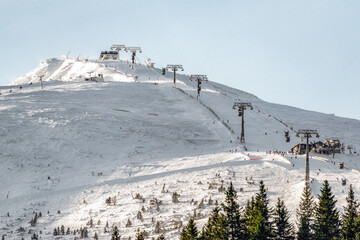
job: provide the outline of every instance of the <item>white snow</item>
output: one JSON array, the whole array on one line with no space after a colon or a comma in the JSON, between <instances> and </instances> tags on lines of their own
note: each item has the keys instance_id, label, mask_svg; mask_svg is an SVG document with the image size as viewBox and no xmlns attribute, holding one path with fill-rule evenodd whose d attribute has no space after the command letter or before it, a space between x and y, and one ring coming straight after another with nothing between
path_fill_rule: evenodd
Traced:
<instances>
[{"instance_id":1,"label":"white snow","mask_svg":"<svg viewBox=\"0 0 360 240\"><path fill-rule=\"evenodd\" d=\"M208 199L223 201L225 195L217 190L222 184L225 188L232 180L238 192L240 205L244 206L247 200L257 192L259 180L264 180L273 206L278 196L284 200L295 222L295 213L304 185L304 156L268 154L269 150L287 151L301 140L290 130L291 143L285 143L284 130L304 128L317 129L321 135L320 140L335 137L359 150L360 140L359 133L360 121L265 102L251 94L212 82L203 82L200 101L196 101L196 83L188 80L189 76L177 74L176 88L172 87L172 72L162 76L159 70L136 64L132 67L125 61L81 60L63 57L45 60L33 71L20 77L11 87L0 87L0 107L1 123L0 128L1 160L0 179L0 236L6 233L7 239L18 239L22 235L29 239L29 229L41 234L42 239L53 239L53 229L62 225L73 230L85 225L92 217L96 227L89 229L91 238L98 231L100 239L109 239L110 233L102 232L106 222L119 227L122 237L134 236L138 227L149 232L149 237L156 237L153 220L162 222L167 240L179 237L179 229L173 229L181 221L184 226L195 210L201 213L196 222L201 228L214 205L208 205ZM357 197L360 190L358 182L360 166L358 154L350 154L337 154L333 160L330 156L312 156L310 163L313 193L318 194L323 181L328 179L337 198L339 210L344 206L349 183L353 184ZM239 143L240 119L232 106L236 99L253 103L254 110L245 110L245 127L246 149ZM86 82L82 80L90 73L104 75L105 82ZM43 214L36 227L30 227L29 220L40 210ZM155 197L163 202L159 211L150 206L150 200ZM117 200L116 206L107 206L104 199L116 196ZM180 194L179 203L171 203L171 195L175 192ZM136 214L144 205L143 222L136 219ZM189 202L193 199L199 203L204 199L205 203L203 209ZM338 170L336 162L344 162L349 169ZM40 90L39 75L44 75L44 89ZM145 202L133 198L137 192L145 198ZM15 231L21 226L27 230L24 234ZM256 185L249 185L245 179L254 179ZM133 222L132 227L124 227L129 218ZM341 186L341 178L347 179L347 186ZM72 235L62 239L73 239ZM164 183L166 191L162 192ZM100 218L101 225L96 224Z\"/></svg>"}]
</instances>

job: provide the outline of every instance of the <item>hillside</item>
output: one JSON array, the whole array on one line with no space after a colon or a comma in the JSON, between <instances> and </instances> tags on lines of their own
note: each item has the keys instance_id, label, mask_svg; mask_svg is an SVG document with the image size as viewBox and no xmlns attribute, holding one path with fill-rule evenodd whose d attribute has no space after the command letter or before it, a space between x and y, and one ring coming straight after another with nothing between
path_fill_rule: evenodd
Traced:
<instances>
[{"instance_id":1,"label":"hillside","mask_svg":"<svg viewBox=\"0 0 360 240\"><path fill-rule=\"evenodd\" d=\"M308 128L319 130L321 140L337 136L341 141L360 149L360 121L265 102L251 94L210 81L202 84L200 101L196 101L196 83L189 81L189 76L178 74L176 88L172 87L172 72L162 75L159 70L137 64L132 67L125 61L80 60L62 57L45 60L33 71L20 77L11 87L13 92L8 91L9 87L1 87L0 103L1 121L0 132L1 158L0 182L4 185L0 190L0 236L6 234L9 239L16 239L23 234L29 238L28 229L38 232L43 230L42 239L53 239L53 229L62 225L75 229L85 225L91 218L96 222L100 219L100 225L90 229L90 236L98 231L100 239L109 239L110 234L103 231L106 222L119 226L121 235L125 237L133 236L136 229L140 227L150 232L150 237L159 235L154 232L154 221L160 221L166 232L167 239L177 239L180 221L185 224L196 209L200 214L197 221L200 225L204 223L210 210L209 199L223 201L224 195L217 190L222 184L226 187L231 179L238 190L243 189L238 200L242 205L257 191L257 185L249 185L246 180L251 178L257 183L262 179L268 187L270 198L274 204L277 197L282 197L294 216L304 182L304 159L302 155L296 159L291 155L284 156L265 153L272 150L287 151L300 141L290 129ZM340 179L345 178L354 185L358 180L360 167L358 155L345 153L331 158L327 156L313 156L310 162L313 192L317 194L324 178L329 180L339 201L339 207L344 205L348 186L341 186ZM239 143L240 119L232 106L236 99L252 103L254 110L245 110L245 127L246 149ZM89 73L104 75L104 82L84 82ZM29 220L40 210L43 214L36 227L30 227ZM330 161L343 162L351 169L340 170ZM105 205L105 199L116 196L117 202L115 206ZM163 202L158 210L149 201L155 197ZM172 203L171 196L175 192L180 194L179 203ZM206 204L202 208L189 202L193 199L199 203L203 198ZM284 131L290 131L291 142L285 143ZM39 75L44 75L44 89L40 90ZM144 221L139 221L136 217L143 207ZM146 200L133 199L138 192ZM133 223L131 227L124 226L129 218ZM15 231L21 226L26 229L26 233ZM355 186L355 192L359 192L360 186ZM72 235L62 239L73 239Z\"/></svg>"}]
</instances>

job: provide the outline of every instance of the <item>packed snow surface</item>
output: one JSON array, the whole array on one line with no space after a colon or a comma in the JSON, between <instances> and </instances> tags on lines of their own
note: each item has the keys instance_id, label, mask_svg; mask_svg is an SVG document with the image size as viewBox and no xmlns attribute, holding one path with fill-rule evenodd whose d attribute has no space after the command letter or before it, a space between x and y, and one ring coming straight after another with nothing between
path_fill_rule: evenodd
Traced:
<instances>
[{"instance_id":1,"label":"packed snow surface","mask_svg":"<svg viewBox=\"0 0 360 240\"><path fill-rule=\"evenodd\" d=\"M189 76L178 74L175 88L171 72L161 75L159 69L148 68L139 64L132 65L125 61L88 61L62 57L45 60L33 71L20 77L11 87L0 87L0 107L1 123L0 128L1 160L0 179L0 237L5 233L8 239L30 238L29 230L41 234L42 239L53 239L53 229L62 225L73 230L84 226L92 219L95 226L89 229L90 238L97 232L100 239L108 239L111 234L111 226L118 226L122 237L133 237L137 228L148 231L151 238L160 235L154 231L158 220L167 239L177 239L182 226L196 213L196 221L200 227L205 223L216 200L222 202L225 194L218 190L226 186L232 181L238 192L240 205L244 206L247 200L257 192L259 180L264 180L273 206L278 197L284 200L295 223L295 213L304 185L304 156L274 154L274 150L285 153L300 141L291 129L318 129L321 140L335 136L347 145L353 146L352 155L347 151L334 157L324 155L312 155L310 161L313 194L317 195L324 180L328 179L338 200L338 207L342 212L349 183L353 184L356 194L360 192L359 178L360 158L356 151L360 145L360 121L265 102L251 94L212 82L203 82L200 100L196 100L196 82L189 82ZM232 107L236 100L252 103L254 109L245 111L245 134L246 144L240 144L239 140L241 119ZM87 82L83 80L91 74L103 74L105 82ZM30 226L29 221L41 210L42 216L34 227ZM180 194L178 203L172 203L172 196L175 192ZM117 199L116 205L104 203L108 197ZM285 142L284 131L290 131L290 143ZM347 169L338 169L337 162L345 162ZM40 88L39 75L43 75L44 90ZM103 233L107 221L109 225L109 233ZM154 198L162 202L158 208L154 203ZM342 178L347 180L347 186L340 185ZM74 239L71 235L64 235L62 239ZM136 219L140 210L143 220ZM142 196L144 200L135 198L137 194ZM128 219L133 223L126 228ZM21 226L26 232L18 231Z\"/></svg>"}]
</instances>

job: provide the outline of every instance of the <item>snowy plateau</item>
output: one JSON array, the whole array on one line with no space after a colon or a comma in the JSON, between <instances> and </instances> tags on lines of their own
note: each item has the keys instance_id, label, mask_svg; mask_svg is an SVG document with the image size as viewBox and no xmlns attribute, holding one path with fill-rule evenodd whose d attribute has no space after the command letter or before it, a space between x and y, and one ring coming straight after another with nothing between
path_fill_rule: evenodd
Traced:
<instances>
[{"instance_id":1,"label":"snowy plateau","mask_svg":"<svg viewBox=\"0 0 360 240\"><path fill-rule=\"evenodd\" d=\"M324 180L328 180L338 201L337 206L342 213L349 184L353 184L357 200L360 192L360 157L357 152L360 147L360 121L266 102L251 94L210 81L202 83L201 99L196 101L197 83L189 80L189 76L178 73L175 88L173 84L173 72L161 73L161 69L151 68L139 63L132 65L127 61L84 60L67 57L45 59L36 69L20 77L10 86L0 86L0 163L0 236L5 235L7 239L30 239L32 233L37 233L41 239L74 239L74 235L53 236L54 229L63 225L72 231L81 227L88 227L90 238L97 232L99 239L110 239L112 226L118 226L122 239L134 238L136 229L147 230L149 239L160 236L155 231L155 223L159 222L166 239L178 239L182 228L197 211L196 224L201 228L205 223L214 205L209 204L209 200L223 202L225 195L218 190L222 184L226 188L232 180L237 192L240 206L245 206L247 200L257 192L259 180L263 180L268 190L271 205L274 206L278 197L284 201L292 216L291 221L296 222L295 212L304 186L305 159L304 155L274 154L274 150L285 153L302 140L294 135L296 129L317 129L320 135L319 140L335 137L348 146L353 146L352 153L348 150L335 156L310 154L310 174L313 193L316 197ZM232 107L236 100L253 103L253 110L245 110L245 145L239 142L241 119ZM92 82L83 80L89 73L102 74L104 81ZM39 212L43 213L35 226L31 226L30 221ZM174 191L179 194L179 203L171 202ZM284 131L290 131L290 142L285 142ZM105 204L109 197L116 200L116 204ZM345 162L346 169L339 169L338 162ZM44 89L40 88L39 78L42 74ZM347 185L343 187L341 179L347 179ZM109 232L103 233L107 222ZM137 219L140 210L143 219ZM154 200L162 201L158 207ZM125 226L130 218L131 226ZM89 227L90 219L95 223ZM249 184L251 178L255 184Z\"/></svg>"}]
</instances>

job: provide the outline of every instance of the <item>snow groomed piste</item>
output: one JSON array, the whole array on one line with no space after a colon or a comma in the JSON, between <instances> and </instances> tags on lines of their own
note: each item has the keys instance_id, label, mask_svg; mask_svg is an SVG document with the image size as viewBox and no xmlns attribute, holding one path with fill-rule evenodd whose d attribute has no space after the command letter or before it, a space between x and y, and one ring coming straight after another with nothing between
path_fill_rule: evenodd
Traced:
<instances>
[{"instance_id":1,"label":"snow groomed piste","mask_svg":"<svg viewBox=\"0 0 360 240\"><path fill-rule=\"evenodd\" d=\"M166 230L167 239L178 238L180 222L185 224L196 208L200 213L197 221L198 227L205 223L213 206L206 204L200 209L193 202L223 201L225 195L217 190L232 181L237 190L243 189L238 198L241 207L257 190L257 183L262 179L268 188L271 202L275 204L277 197L281 197L291 211L293 221L304 183L304 155L274 154L273 151L286 152L300 141L291 129L309 128L318 130L322 139L336 137L357 149L360 144L359 132L353 129L360 129L359 121L264 102L251 94L225 86L212 81L202 82L200 99L196 100L198 91L197 81L189 81L189 76L177 73L175 88L172 71L162 75L162 68L153 68L138 62L144 62L139 53L134 61L123 52L123 60L89 60L66 57L47 59L31 72L22 76L11 87L1 87L0 104L1 121L0 132L1 149L0 200L0 235L6 234L8 239L30 238L28 232L42 232L41 239L53 239L53 229L62 225L72 230L87 226L91 218L97 224L88 230L91 237L96 231L101 239L108 239L111 233L103 233L106 224L119 226L122 237L133 236L138 227L145 230L155 237L154 222L159 221ZM359 155L346 153L334 157L323 155L310 157L310 174L313 193L318 194L322 182L327 178L338 200L338 206L344 206L348 185L353 184L355 192L359 192ZM253 110L247 109L245 115L245 144L240 144L240 117L232 107L236 100L252 103ZM30 226L29 222L41 210L42 215L35 226ZM171 201L173 192L180 194L178 204ZM84 81L99 75L103 76L103 81ZM291 142L285 142L284 131L289 131ZM155 198L163 203L157 209L153 203ZM344 162L347 169L339 169L337 162ZM105 204L109 197L116 200L116 204ZM142 211L143 220L137 220L138 211ZM43 90L38 78L43 75ZM64 235L62 239L71 239L75 236ZM342 179L347 179L347 185L342 186ZM132 226L125 227L130 218ZM144 200L135 198L139 193ZM256 184L248 184L250 178ZM21 226L26 232L19 231Z\"/></svg>"}]
</instances>

